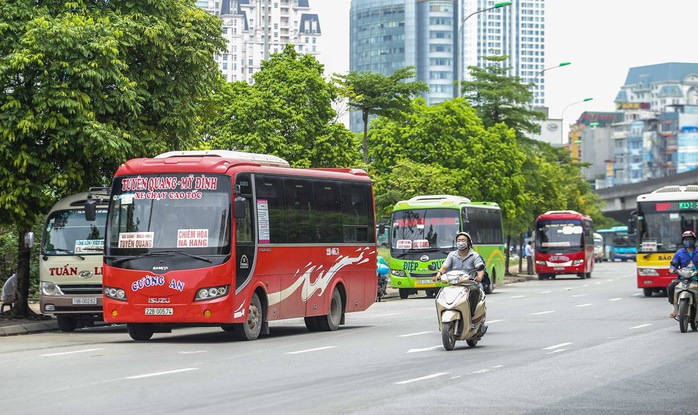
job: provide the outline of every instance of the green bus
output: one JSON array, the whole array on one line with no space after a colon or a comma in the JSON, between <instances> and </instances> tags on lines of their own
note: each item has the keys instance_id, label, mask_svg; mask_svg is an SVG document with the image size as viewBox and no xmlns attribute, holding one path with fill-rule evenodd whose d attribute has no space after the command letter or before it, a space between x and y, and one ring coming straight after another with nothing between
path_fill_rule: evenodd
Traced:
<instances>
[{"instance_id":1,"label":"green bus","mask_svg":"<svg viewBox=\"0 0 698 415\"><path fill-rule=\"evenodd\" d=\"M431 280L445 260L449 252L455 250L455 237L458 231L466 231L471 235L475 250L484 258L491 283L484 287L487 294L492 293L496 284L502 284L504 276L505 254L502 227L501 210L497 204L492 202L473 202L466 197L449 195L425 195L398 202L393 209L390 222L391 228L389 236L390 256L389 260L391 287L399 289L400 298L405 299L423 289L429 297L435 296L442 283L435 283Z\"/></svg>"}]
</instances>

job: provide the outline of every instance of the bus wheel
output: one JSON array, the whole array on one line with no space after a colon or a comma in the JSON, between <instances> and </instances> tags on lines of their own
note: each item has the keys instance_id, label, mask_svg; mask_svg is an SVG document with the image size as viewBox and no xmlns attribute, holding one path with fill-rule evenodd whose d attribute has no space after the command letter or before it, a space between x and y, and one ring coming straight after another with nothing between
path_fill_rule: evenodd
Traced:
<instances>
[{"instance_id":1,"label":"bus wheel","mask_svg":"<svg viewBox=\"0 0 698 415\"><path fill-rule=\"evenodd\" d=\"M64 332L72 332L76 329L77 325L77 319L67 316L57 316L57 323L60 330Z\"/></svg>"},{"instance_id":2,"label":"bus wheel","mask_svg":"<svg viewBox=\"0 0 698 415\"><path fill-rule=\"evenodd\" d=\"M653 294L653 289L651 288L643 288L643 293L645 297L651 297Z\"/></svg>"},{"instance_id":3,"label":"bus wheel","mask_svg":"<svg viewBox=\"0 0 698 415\"><path fill-rule=\"evenodd\" d=\"M130 336L133 340L140 341L147 341L153 336L154 332L154 328L151 324L139 323L127 323L127 330Z\"/></svg>"},{"instance_id":4,"label":"bus wheel","mask_svg":"<svg viewBox=\"0 0 698 415\"><path fill-rule=\"evenodd\" d=\"M318 317L305 317L304 319L307 329L312 332L316 332L319 331L318 321Z\"/></svg>"},{"instance_id":5,"label":"bus wheel","mask_svg":"<svg viewBox=\"0 0 698 415\"><path fill-rule=\"evenodd\" d=\"M323 331L334 331L338 329L342 319L343 307L341 295L336 288L333 292L330 304L329 314L317 317L318 326Z\"/></svg>"},{"instance_id":6,"label":"bus wheel","mask_svg":"<svg viewBox=\"0 0 698 415\"><path fill-rule=\"evenodd\" d=\"M260 335L262 327L264 321L264 317L261 302L257 294L255 292L252 296L248 310L246 321L243 323L234 324L234 336L239 340L243 340L247 341L252 340L256 340Z\"/></svg>"},{"instance_id":7,"label":"bus wheel","mask_svg":"<svg viewBox=\"0 0 698 415\"><path fill-rule=\"evenodd\" d=\"M407 289L400 288L399 291L399 295L401 299L407 299L409 295L410 291L411 290Z\"/></svg>"}]
</instances>

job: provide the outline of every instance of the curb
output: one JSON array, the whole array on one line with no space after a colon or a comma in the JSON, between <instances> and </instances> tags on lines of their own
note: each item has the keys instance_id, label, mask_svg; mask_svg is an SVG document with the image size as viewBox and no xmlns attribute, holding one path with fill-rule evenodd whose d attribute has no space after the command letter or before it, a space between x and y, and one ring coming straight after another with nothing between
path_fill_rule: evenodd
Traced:
<instances>
[{"instance_id":1,"label":"curb","mask_svg":"<svg viewBox=\"0 0 698 415\"><path fill-rule=\"evenodd\" d=\"M28 334L47 331L57 330L58 326L57 322L54 318L53 320L48 320L41 322L41 321L25 323L18 323L17 325L13 325L2 327L0 327L0 336L8 336L17 335Z\"/></svg>"}]
</instances>

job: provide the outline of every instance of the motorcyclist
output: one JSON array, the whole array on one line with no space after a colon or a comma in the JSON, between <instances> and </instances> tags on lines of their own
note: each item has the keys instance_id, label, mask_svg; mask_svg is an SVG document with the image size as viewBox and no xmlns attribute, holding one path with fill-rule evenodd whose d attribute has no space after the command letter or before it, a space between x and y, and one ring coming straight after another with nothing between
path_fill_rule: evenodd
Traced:
<instances>
[{"instance_id":1,"label":"motorcyclist","mask_svg":"<svg viewBox=\"0 0 698 415\"><path fill-rule=\"evenodd\" d=\"M669 272L671 274L676 274L678 269L689 267L695 268L698 264L698 252L695 248L696 240L696 234L692 231L689 230L682 233L681 237L684 247L678 250L674 255L670 263ZM673 305L673 310L669 318L675 318L678 312L678 304L675 304L674 299L675 287L681 280L677 279L672 281L667 288L668 301Z\"/></svg>"},{"instance_id":2,"label":"motorcyclist","mask_svg":"<svg viewBox=\"0 0 698 415\"><path fill-rule=\"evenodd\" d=\"M457 250L450 252L441 267L433 278L433 282L440 281L441 275L449 271L457 270L469 273L470 271L477 270L477 274L474 280L479 283L481 292L482 288L481 282L484 277L484 272L485 266L483 258L476 252L472 248L472 240L470 236L467 232L458 232L456 235L456 244ZM470 295L470 307L471 315L474 315L476 306L479 301L480 293L478 290L471 290Z\"/></svg>"}]
</instances>

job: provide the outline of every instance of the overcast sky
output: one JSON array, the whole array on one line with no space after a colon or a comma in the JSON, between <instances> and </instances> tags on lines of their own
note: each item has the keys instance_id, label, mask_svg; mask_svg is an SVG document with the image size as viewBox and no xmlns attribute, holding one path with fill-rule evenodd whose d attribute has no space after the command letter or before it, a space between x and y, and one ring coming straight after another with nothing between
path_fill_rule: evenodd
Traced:
<instances>
[{"instance_id":1,"label":"overcast sky","mask_svg":"<svg viewBox=\"0 0 698 415\"><path fill-rule=\"evenodd\" d=\"M698 63L698 0L546 0L546 68L562 62L571 62L571 65L546 71L546 104L549 108L549 117L559 119L564 111L563 129L566 137L568 125L584 111L615 111L613 100L625 82L629 68L668 62ZM322 34L319 45L321 52L317 59L325 65L325 74L349 72L349 10L351 0L310 0L311 9L319 15ZM589 97L594 99L587 103L572 104Z\"/></svg>"}]
</instances>

